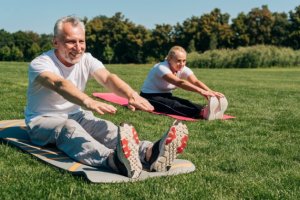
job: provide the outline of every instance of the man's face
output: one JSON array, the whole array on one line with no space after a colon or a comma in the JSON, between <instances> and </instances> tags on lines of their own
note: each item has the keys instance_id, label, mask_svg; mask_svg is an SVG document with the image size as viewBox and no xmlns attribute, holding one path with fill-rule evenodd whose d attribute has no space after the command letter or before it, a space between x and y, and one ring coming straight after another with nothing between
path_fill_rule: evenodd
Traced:
<instances>
[{"instance_id":1,"label":"man's face","mask_svg":"<svg viewBox=\"0 0 300 200\"><path fill-rule=\"evenodd\" d=\"M63 26L63 30L61 36L55 37L54 40L54 46L56 49L56 55L61 62L68 67L69 67L79 62L86 49L85 34L84 30L83 30L79 25L75 27L70 23L65 23Z\"/></svg>"},{"instance_id":2,"label":"man's face","mask_svg":"<svg viewBox=\"0 0 300 200\"><path fill-rule=\"evenodd\" d=\"M186 53L184 52L178 51L177 50L175 54L172 58L171 57L168 61L172 71L174 72L178 72L179 71L186 65Z\"/></svg>"}]
</instances>

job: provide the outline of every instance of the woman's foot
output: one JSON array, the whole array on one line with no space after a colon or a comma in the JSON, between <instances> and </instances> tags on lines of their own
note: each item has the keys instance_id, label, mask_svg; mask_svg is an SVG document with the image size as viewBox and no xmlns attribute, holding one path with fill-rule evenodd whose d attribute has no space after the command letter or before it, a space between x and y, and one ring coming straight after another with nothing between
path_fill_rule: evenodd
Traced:
<instances>
[{"instance_id":1,"label":"woman's foot","mask_svg":"<svg viewBox=\"0 0 300 200\"><path fill-rule=\"evenodd\" d=\"M207 120L215 120L216 118L216 111L219 105L219 101L218 101L217 97L210 97L209 100L208 104L204 109L203 107L203 112L202 117Z\"/></svg>"},{"instance_id":2,"label":"woman's foot","mask_svg":"<svg viewBox=\"0 0 300 200\"><path fill-rule=\"evenodd\" d=\"M226 98L227 97L223 97L219 99L219 105L217 109L217 111L215 115L215 118L218 119L223 119L224 113L226 110L228 106L228 102Z\"/></svg>"}]
</instances>

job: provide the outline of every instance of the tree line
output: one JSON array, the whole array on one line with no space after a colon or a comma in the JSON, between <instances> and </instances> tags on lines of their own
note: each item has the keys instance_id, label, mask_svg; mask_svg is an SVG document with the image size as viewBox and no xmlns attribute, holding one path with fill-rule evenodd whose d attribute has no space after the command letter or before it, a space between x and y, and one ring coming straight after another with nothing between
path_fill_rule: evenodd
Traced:
<instances>
[{"instance_id":1,"label":"tree line","mask_svg":"<svg viewBox=\"0 0 300 200\"><path fill-rule=\"evenodd\" d=\"M286 13L271 12L266 4L260 8L254 8L248 13L239 13L236 18L230 19L229 13L222 13L220 9L216 8L209 13L198 16L193 16L176 25L162 24L158 24L152 29L148 29L141 25L136 25L119 12L111 17L100 15L89 20L86 18L83 19L86 27L86 35L87 51L91 52L93 55L105 63L149 63L163 60L171 46L176 45L181 45L189 52L195 52L202 53L208 50L223 49L235 49L239 47L246 47L256 45L271 45L296 49L300 49L300 5L293 10ZM52 34L38 34L31 31L18 31L14 33L10 33L1 28L0 33L0 60L5 61L29 61L43 52L52 48Z\"/></svg>"}]
</instances>

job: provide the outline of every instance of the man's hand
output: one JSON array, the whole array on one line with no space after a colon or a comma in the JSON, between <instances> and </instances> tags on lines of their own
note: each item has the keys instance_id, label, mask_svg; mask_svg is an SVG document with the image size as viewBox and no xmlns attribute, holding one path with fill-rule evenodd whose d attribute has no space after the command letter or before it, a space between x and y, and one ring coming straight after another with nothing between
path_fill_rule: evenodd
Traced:
<instances>
[{"instance_id":1,"label":"man's hand","mask_svg":"<svg viewBox=\"0 0 300 200\"><path fill-rule=\"evenodd\" d=\"M117 110L114 106L104 103L94 100L92 98L88 98L84 100L83 103L85 107L86 108L92 111L98 112L97 113L102 115L106 113L115 114Z\"/></svg>"},{"instance_id":2,"label":"man's hand","mask_svg":"<svg viewBox=\"0 0 300 200\"><path fill-rule=\"evenodd\" d=\"M154 107L145 99L139 95L138 96L137 92L133 92L129 99L128 100L128 108L133 111L136 111L134 110L138 109L151 112L152 111L154 110Z\"/></svg>"}]
</instances>

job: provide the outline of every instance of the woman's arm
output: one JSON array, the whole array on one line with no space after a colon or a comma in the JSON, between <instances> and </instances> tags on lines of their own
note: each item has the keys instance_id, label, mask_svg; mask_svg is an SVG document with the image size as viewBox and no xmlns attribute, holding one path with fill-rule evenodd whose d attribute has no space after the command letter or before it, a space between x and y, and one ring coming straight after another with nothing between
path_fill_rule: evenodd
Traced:
<instances>
[{"instance_id":1,"label":"woman's arm","mask_svg":"<svg viewBox=\"0 0 300 200\"><path fill-rule=\"evenodd\" d=\"M166 81L176 86L185 90L195 92L207 98L210 96L216 96L209 90L207 90L188 81L183 79L178 78L178 77L171 73L165 74L162 78Z\"/></svg>"}]
</instances>

